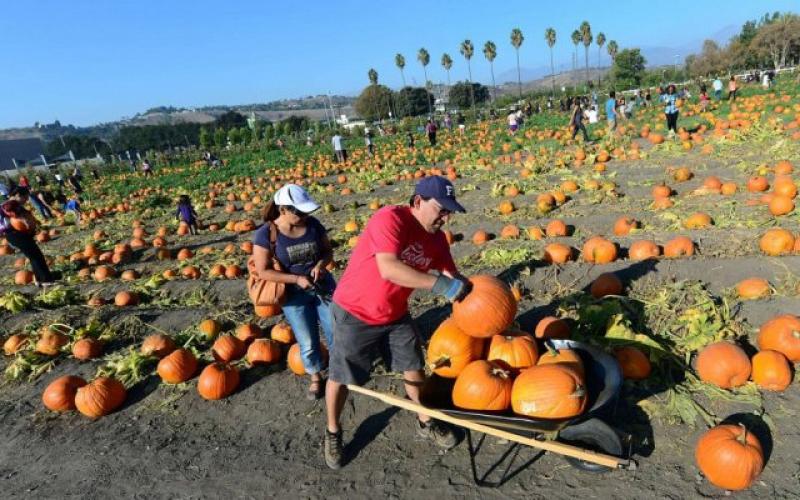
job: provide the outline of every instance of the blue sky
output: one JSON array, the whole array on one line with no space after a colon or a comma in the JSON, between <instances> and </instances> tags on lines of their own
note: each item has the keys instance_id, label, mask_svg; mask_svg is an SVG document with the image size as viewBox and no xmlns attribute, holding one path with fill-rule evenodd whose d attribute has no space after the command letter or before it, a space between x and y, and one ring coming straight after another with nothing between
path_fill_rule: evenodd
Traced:
<instances>
[{"instance_id":1,"label":"blue sky","mask_svg":"<svg viewBox=\"0 0 800 500\"><path fill-rule=\"evenodd\" d=\"M473 79L489 82L489 67L480 50L487 39L499 46L495 67L496 74L515 68L514 52L508 41L511 29L519 26L526 38L520 52L521 66L533 68L550 63L542 32L550 25L557 30L556 64L569 64L573 48L568 35L586 18L596 33L602 31L621 46L677 46L775 10L798 10L797 0L758 1L674 0L666 4L636 1L602 2L591 1L539 2L508 0L497 2L464 0L383 2L379 1L326 1L282 2L247 0L105 0L5 0L0 18L0 45L2 68L0 83L0 128L31 125L36 121L88 125L131 115L157 105L193 106L248 103L329 92L354 94L368 82L366 74L370 66L378 70L381 83L397 88L401 81L393 56L400 51L407 59L406 76L408 83L425 81L415 55L420 46L430 51L429 79L444 82L445 74L439 63L442 52L448 52L454 60L452 80L466 79L467 67L457 48L466 37L477 47L472 61ZM597 50L593 44L589 62L595 65Z\"/></svg>"}]
</instances>

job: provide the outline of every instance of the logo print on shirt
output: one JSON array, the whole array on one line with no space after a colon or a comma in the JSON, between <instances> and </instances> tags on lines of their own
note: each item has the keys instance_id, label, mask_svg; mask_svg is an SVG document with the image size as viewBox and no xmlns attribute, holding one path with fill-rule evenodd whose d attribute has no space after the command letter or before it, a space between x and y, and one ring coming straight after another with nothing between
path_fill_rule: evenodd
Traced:
<instances>
[{"instance_id":1,"label":"logo print on shirt","mask_svg":"<svg viewBox=\"0 0 800 500\"><path fill-rule=\"evenodd\" d=\"M431 257L426 257L424 253L424 247L419 243L413 243L405 248L400 254L400 259L407 264L418 269L428 269L433 260Z\"/></svg>"}]
</instances>

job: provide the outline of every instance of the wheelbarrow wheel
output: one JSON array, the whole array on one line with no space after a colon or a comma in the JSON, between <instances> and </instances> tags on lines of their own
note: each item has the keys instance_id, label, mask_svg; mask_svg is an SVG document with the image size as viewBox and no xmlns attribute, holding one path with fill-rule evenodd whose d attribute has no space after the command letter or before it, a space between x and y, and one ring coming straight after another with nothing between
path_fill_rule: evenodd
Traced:
<instances>
[{"instance_id":1,"label":"wheelbarrow wheel","mask_svg":"<svg viewBox=\"0 0 800 500\"><path fill-rule=\"evenodd\" d=\"M579 424L562 429L559 434L559 438L567 443L594 451L603 453L618 457L622 456L622 443L618 434L606 423L598 419L589 419ZM576 469L596 473L602 473L613 470L605 466L585 461L572 457L564 456L565 460Z\"/></svg>"}]
</instances>

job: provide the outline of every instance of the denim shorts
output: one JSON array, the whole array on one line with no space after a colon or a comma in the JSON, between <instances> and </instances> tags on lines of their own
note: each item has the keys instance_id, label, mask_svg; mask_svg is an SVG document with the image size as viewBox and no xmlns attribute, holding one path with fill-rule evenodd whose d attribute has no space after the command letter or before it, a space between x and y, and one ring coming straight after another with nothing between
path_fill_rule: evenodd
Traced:
<instances>
[{"instance_id":1,"label":"denim shorts","mask_svg":"<svg viewBox=\"0 0 800 500\"><path fill-rule=\"evenodd\" d=\"M419 333L408 314L396 321L385 325L370 325L349 313L333 301L330 308L333 320L334 344L329 363L329 379L344 384L362 385L368 381L373 361L380 356L388 367L394 372L422 370L424 366Z\"/></svg>"}]
</instances>

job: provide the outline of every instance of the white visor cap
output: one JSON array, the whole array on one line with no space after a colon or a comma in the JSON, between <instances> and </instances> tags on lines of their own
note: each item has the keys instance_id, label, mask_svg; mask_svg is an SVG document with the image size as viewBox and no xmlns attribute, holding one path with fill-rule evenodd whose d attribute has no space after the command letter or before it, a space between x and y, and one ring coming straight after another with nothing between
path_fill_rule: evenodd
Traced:
<instances>
[{"instance_id":1,"label":"white visor cap","mask_svg":"<svg viewBox=\"0 0 800 500\"><path fill-rule=\"evenodd\" d=\"M319 209L320 205L310 196L306 190L299 186L294 184L287 184L279 189L274 195L274 204L282 206L292 206L301 212L309 214Z\"/></svg>"}]
</instances>

